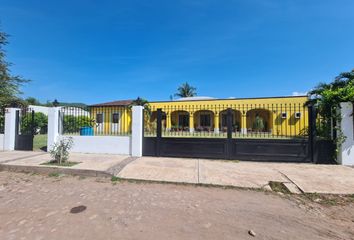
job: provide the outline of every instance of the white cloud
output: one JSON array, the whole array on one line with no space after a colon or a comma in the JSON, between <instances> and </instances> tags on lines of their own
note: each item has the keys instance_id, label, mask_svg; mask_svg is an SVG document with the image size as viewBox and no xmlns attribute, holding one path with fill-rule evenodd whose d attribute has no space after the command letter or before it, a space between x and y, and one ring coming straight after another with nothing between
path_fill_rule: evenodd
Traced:
<instances>
[{"instance_id":1,"label":"white cloud","mask_svg":"<svg viewBox=\"0 0 354 240\"><path fill-rule=\"evenodd\" d=\"M307 92L298 92L296 91L292 93L292 96L302 96L307 95Z\"/></svg>"}]
</instances>

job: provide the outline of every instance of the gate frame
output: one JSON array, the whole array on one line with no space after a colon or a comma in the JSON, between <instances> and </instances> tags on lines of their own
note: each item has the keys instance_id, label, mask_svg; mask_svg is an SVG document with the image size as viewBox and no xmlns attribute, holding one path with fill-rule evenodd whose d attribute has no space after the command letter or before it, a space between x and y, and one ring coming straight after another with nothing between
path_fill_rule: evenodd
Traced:
<instances>
[{"instance_id":1,"label":"gate frame","mask_svg":"<svg viewBox=\"0 0 354 240\"><path fill-rule=\"evenodd\" d=\"M174 157L185 157L196 158L200 157L214 159L222 159L231 160L233 159L249 161L265 161L270 162L274 161L281 162L303 162L312 163L316 162L316 156L314 156L316 151L316 111L315 106L308 106L309 128L309 133L307 139L300 140L296 139L236 139L232 138L232 108L227 108L227 138L214 139L198 138L180 138L176 137L166 138L162 137L162 108L157 108L157 118L156 137L143 137L143 156L154 156L159 157L163 156ZM168 143L172 138L174 142L169 146L176 146L176 144L190 145L193 141L199 141L204 144L210 142L209 148L217 143L219 143L219 149L216 149L214 153L212 149L211 156L205 156L205 152L187 155L183 150L175 154L163 154L163 144ZM266 148L280 149L279 154L274 151L274 155L265 152L263 158L261 153L252 152L247 152L247 149L250 145L254 145L255 149L261 151ZM283 153L297 148L300 153L286 154ZM239 152L237 156L237 153L240 148L246 151L245 153ZM277 147L275 141L282 143ZM197 148L201 145L198 144L191 147ZM220 144L224 144L224 147L220 146ZM223 149L224 153L220 153ZM216 150L220 151L216 154Z\"/></svg>"},{"instance_id":2,"label":"gate frame","mask_svg":"<svg viewBox=\"0 0 354 240\"><path fill-rule=\"evenodd\" d=\"M33 151L34 130L34 117L35 111L27 108L22 109L16 110L15 119L15 139L14 150ZM21 118L20 111L24 111L23 110L25 111L25 116L29 111L31 115L31 117L30 132L25 134L20 132L21 122Z\"/></svg>"}]
</instances>

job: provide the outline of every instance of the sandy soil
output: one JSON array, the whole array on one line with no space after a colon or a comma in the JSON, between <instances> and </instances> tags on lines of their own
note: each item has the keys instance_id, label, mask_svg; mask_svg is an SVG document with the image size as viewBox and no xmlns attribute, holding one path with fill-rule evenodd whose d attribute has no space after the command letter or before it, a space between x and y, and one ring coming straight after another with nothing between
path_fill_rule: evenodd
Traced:
<instances>
[{"instance_id":1,"label":"sandy soil","mask_svg":"<svg viewBox=\"0 0 354 240\"><path fill-rule=\"evenodd\" d=\"M337 206L327 206L297 197L285 196L280 196L276 194L246 190L164 184L119 182L115 185L108 179L69 177L53 177L16 173L0 172L0 239L128 239L313 239L354 239L354 203L348 203ZM254 238L247 233L251 229L257 234ZM78 213L71 213L71 210L84 210ZM86 206L81 208L71 209L79 206Z\"/></svg>"}]
</instances>

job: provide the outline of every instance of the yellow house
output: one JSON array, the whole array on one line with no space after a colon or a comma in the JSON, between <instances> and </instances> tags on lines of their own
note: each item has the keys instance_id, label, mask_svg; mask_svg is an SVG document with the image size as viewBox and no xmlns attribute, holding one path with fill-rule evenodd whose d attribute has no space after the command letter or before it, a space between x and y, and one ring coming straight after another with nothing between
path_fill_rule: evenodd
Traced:
<instances>
[{"instance_id":1,"label":"yellow house","mask_svg":"<svg viewBox=\"0 0 354 240\"><path fill-rule=\"evenodd\" d=\"M95 126L94 131L95 135L120 135L129 134L131 131L131 110L129 106L133 100L120 100L122 101L105 102L107 103L96 104L89 106L90 110L91 118L95 121Z\"/></svg>"},{"instance_id":2,"label":"yellow house","mask_svg":"<svg viewBox=\"0 0 354 240\"><path fill-rule=\"evenodd\" d=\"M150 102L151 115L149 122L156 122L157 109L162 109L163 115L163 127L166 132L190 132L188 133L201 132L220 133L226 131L227 114L227 110L231 108L233 132L242 135L249 135L253 133L262 134L262 133L274 136L297 136L306 135L308 126L308 110L305 104L308 100L308 96L290 96L288 97L245 98L216 99L207 97L198 97L184 98L172 101L162 101ZM91 106L93 114L98 124L103 124L95 131L103 131L130 132L131 122L131 112L128 106L133 101L129 100L124 100L100 104L96 104Z\"/></svg>"}]
</instances>

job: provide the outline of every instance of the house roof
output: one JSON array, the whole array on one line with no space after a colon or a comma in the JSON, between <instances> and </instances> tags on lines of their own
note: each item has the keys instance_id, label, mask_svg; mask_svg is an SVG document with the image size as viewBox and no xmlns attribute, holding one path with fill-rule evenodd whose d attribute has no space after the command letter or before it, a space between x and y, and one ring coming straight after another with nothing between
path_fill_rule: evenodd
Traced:
<instances>
[{"instance_id":1,"label":"house roof","mask_svg":"<svg viewBox=\"0 0 354 240\"><path fill-rule=\"evenodd\" d=\"M203 97L199 97L183 98L170 101L151 101L150 103L176 102L189 101L206 101L225 100L238 100L257 99L268 99L275 98L273 99L282 98L299 98L308 97L305 95L301 96L288 96L270 97L266 97L246 98L232 98L234 97L226 98L221 98ZM113 106L128 106L134 101L132 100L116 100L118 101L114 101L96 104L90 105L90 107L94 107Z\"/></svg>"},{"instance_id":2,"label":"house roof","mask_svg":"<svg viewBox=\"0 0 354 240\"><path fill-rule=\"evenodd\" d=\"M134 100L117 100L119 101L114 101L102 103L90 105L90 107L94 107L107 106L126 106L130 105L133 101Z\"/></svg>"}]
</instances>

